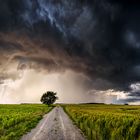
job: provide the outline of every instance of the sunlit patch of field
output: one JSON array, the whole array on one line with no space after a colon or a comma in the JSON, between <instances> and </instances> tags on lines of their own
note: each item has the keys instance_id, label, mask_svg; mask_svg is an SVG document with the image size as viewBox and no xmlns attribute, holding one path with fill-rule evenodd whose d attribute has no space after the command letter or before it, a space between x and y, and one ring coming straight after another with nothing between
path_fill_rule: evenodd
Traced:
<instances>
[{"instance_id":1,"label":"sunlit patch of field","mask_svg":"<svg viewBox=\"0 0 140 140\"><path fill-rule=\"evenodd\" d=\"M75 123L84 133L87 136L88 140L140 140L140 106L117 105L112 105L94 104L85 104L81 105L63 105L63 106L65 110L69 115Z\"/></svg>"},{"instance_id":2,"label":"sunlit patch of field","mask_svg":"<svg viewBox=\"0 0 140 140\"><path fill-rule=\"evenodd\" d=\"M36 126L39 121L43 116L45 114L49 111L50 111L52 107L49 107L45 105L33 104L32 105L28 104L24 104L22 105L0 105L0 140L19 140L21 136Z\"/></svg>"}]
</instances>

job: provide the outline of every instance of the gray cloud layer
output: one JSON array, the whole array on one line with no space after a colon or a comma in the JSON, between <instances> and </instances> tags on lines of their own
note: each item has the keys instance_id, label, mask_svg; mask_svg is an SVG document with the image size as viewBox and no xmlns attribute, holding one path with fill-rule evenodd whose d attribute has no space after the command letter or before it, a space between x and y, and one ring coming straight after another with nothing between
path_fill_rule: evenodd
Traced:
<instances>
[{"instance_id":1,"label":"gray cloud layer","mask_svg":"<svg viewBox=\"0 0 140 140\"><path fill-rule=\"evenodd\" d=\"M0 80L0 84L5 79L11 78L12 79L20 78L20 77L17 71L27 69L33 69L44 72L53 72L57 71L62 72L69 69L79 73L82 73L91 79L86 85L90 84L90 86L99 89L106 89L113 88L121 90L127 90L130 84L140 81L140 74L139 70L140 64L140 21L139 14L140 16L139 4L135 1L128 1L126 4L124 1L106 0L92 0L94 1L86 0L77 0L79 1L71 0L6 0L0 0ZM11 67L16 67L16 71L10 71ZM91 81L97 81L92 83Z\"/></svg>"}]
</instances>

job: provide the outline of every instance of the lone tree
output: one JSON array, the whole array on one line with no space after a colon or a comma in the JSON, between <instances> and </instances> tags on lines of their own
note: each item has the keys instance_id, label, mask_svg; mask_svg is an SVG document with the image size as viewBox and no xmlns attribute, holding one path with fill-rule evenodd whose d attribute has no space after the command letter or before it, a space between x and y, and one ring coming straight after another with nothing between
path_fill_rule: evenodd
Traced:
<instances>
[{"instance_id":1,"label":"lone tree","mask_svg":"<svg viewBox=\"0 0 140 140\"><path fill-rule=\"evenodd\" d=\"M52 91L47 91L47 92L43 94L40 100L43 104L50 105L54 103L54 102L59 98L55 95L58 94Z\"/></svg>"}]
</instances>

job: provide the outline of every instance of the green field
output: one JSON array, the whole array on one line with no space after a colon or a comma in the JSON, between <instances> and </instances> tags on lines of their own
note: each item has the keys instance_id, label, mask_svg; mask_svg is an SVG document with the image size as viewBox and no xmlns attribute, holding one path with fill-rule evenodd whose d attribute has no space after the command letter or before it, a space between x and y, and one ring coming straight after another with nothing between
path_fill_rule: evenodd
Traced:
<instances>
[{"instance_id":1,"label":"green field","mask_svg":"<svg viewBox=\"0 0 140 140\"><path fill-rule=\"evenodd\" d=\"M116 105L105 105L97 104L94 104L90 105L65 105L63 106L65 110L69 115L75 123L84 133L87 136L88 140L140 140L140 106Z\"/></svg>"},{"instance_id":2,"label":"green field","mask_svg":"<svg viewBox=\"0 0 140 140\"><path fill-rule=\"evenodd\" d=\"M74 122L84 133L88 140L140 140L140 106L116 105L91 104L82 104L80 105L62 105L62 106L67 113ZM23 134L27 133L29 131L37 125L37 124L44 114L48 113L52 108L45 105L34 104L30 105L24 104L22 105L0 105L0 140L19 140Z\"/></svg>"},{"instance_id":3,"label":"green field","mask_svg":"<svg viewBox=\"0 0 140 140\"><path fill-rule=\"evenodd\" d=\"M45 114L49 111L50 111L52 107L48 107L45 105L34 105L36 104L30 105L26 105L27 104L23 105L0 105L0 140L19 140L21 136L36 126L36 125L42 117Z\"/></svg>"}]
</instances>

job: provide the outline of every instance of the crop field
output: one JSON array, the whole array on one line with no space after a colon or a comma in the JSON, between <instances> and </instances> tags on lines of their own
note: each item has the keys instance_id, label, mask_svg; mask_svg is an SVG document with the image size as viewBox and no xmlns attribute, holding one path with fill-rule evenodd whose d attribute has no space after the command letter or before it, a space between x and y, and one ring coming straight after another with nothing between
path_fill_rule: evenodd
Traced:
<instances>
[{"instance_id":1,"label":"crop field","mask_svg":"<svg viewBox=\"0 0 140 140\"><path fill-rule=\"evenodd\" d=\"M21 136L30 130L35 127L44 114L45 114L49 111L50 111L52 107L48 107L45 105L39 105L35 104L31 105L24 104L22 105L0 105L0 140L19 140Z\"/></svg>"},{"instance_id":2,"label":"crop field","mask_svg":"<svg viewBox=\"0 0 140 140\"><path fill-rule=\"evenodd\" d=\"M140 106L119 105L112 105L92 104L88 105L84 104L86 105L63 105L64 109L77 126L82 130L87 137L88 140L140 140Z\"/></svg>"}]
</instances>

